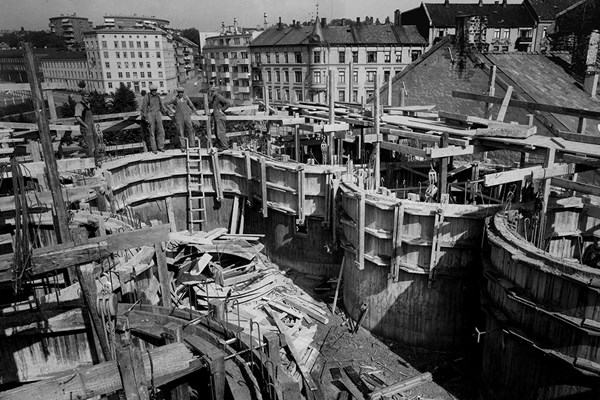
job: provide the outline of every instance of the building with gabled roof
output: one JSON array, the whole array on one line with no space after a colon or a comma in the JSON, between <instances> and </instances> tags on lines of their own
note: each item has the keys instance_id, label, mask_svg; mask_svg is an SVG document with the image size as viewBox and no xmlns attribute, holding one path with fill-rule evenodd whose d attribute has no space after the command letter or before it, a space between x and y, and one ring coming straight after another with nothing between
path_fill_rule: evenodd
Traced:
<instances>
[{"instance_id":1,"label":"building with gabled roof","mask_svg":"<svg viewBox=\"0 0 600 400\"><path fill-rule=\"evenodd\" d=\"M328 72L332 71L334 75L335 101L359 102L372 94L375 88L375 77L378 73L387 80L420 56L427 46L427 41L419 33L415 26L381 25L364 24L358 19L356 24L350 25L345 24L337 26L328 25L326 19L317 18L312 25L303 26L295 22L290 26L285 26L281 22L274 27L267 29L250 44L252 56L252 73L254 96L259 98L263 97L263 89L273 100L292 101L306 100L320 102L325 102Z\"/></svg>"}]
</instances>

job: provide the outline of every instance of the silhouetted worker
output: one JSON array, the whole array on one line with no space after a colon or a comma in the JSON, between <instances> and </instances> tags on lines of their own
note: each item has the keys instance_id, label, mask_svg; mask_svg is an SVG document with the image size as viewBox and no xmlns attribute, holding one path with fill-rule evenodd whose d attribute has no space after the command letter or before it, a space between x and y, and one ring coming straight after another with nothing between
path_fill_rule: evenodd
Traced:
<instances>
[{"instance_id":1,"label":"silhouetted worker","mask_svg":"<svg viewBox=\"0 0 600 400\"><path fill-rule=\"evenodd\" d=\"M230 100L226 99L219 91L218 87L213 85L209 91L209 107L213 109L213 132L215 133L216 141L216 147L220 150L224 150L229 148L229 144L226 132L226 117L225 112L230 106Z\"/></svg>"},{"instance_id":2,"label":"silhouetted worker","mask_svg":"<svg viewBox=\"0 0 600 400\"><path fill-rule=\"evenodd\" d=\"M84 140L84 146L87 157L94 157L96 164L98 164L100 159L100 145L98 135L96 131L92 112L90 106L90 93L87 91L82 91L82 100L75 105L75 117L80 127L80 132Z\"/></svg>"},{"instance_id":3,"label":"silhouetted worker","mask_svg":"<svg viewBox=\"0 0 600 400\"><path fill-rule=\"evenodd\" d=\"M168 104L175 107L174 118L175 116L175 121L178 131L180 150L185 151L186 147L184 142L185 132L183 131L187 131L187 139L190 147L195 147L195 134L191 118L191 114L193 113L197 114L197 110L189 97L184 94L184 90L181 86L176 89L178 95Z\"/></svg>"},{"instance_id":4,"label":"silhouetted worker","mask_svg":"<svg viewBox=\"0 0 600 400\"><path fill-rule=\"evenodd\" d=\"M148 124L149 137L151 150L155 154L159 151L164 152L165 133L162 121L162 114L168 114L157 91L159 89L154 85L149 85L150 92L143 98L141 113L142 120L145 120Z\"/></svg>"}]
</instances>

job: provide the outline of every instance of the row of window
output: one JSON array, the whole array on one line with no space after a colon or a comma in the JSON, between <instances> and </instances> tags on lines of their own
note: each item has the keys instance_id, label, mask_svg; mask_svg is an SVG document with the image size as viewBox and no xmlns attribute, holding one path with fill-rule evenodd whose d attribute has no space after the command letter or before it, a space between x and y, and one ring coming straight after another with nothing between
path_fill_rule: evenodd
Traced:
<instances>
[{"instance_id":1,"label":"row of window","mask_svg":"<svg viewBox=\"0 0 600 400\"><path fill-rule=\"evenodd\" d=\"M207 57L213 59L247 59L248 57L248 52L242 51L244 52L217 52L207 53Z\"/></svg>"},{"instance_id":2,"label":"row of window","mask_svg":"<svg viewBox=\"0 0 600 400\"><path fill-rule=\"evenodd\" d=\"M116 62L116 65L117 69L121 69L123 65L125 69L129 68L131 64L131 68L144 68L144 62L137 62L138 67L136 67L136 62ZM104 64L105 68L110 69L112 64L109 62L105 62ZM145 62L146 68L152 68L152 63L148 61L149 62ZM161 63L160 61L156 63L157 67L158 68L162 68L162 61Z\"/></svg>"},{"instance_id":3,"label":"row of window","mask_svg":"<svg viewBox=\"0 0 600 400\"><path fill-rule=\"evenodd\" d=\"M136 49L142 48L142 43L145 49L149 48L149 41L135 41L135 47L134 45L134 41L113 41L113 45L112 48L138 48ZM108 48L108 41L101 41L102 48ZM160 41L154 41L154 48L160 48ZM126 45L129 43L129 46Z\"/></svg>"},{"instance_id":4,"label":"row of window","mask_svg":"<svg viewBox=\"0 0 600 400\"><path fill-rule=\"evenodd\" d=\"M268 69L266 71L266 82L273 82L277 83L279 82L290 83L290 75L288 70L283 70L283 75L280 70L276 69L272 71ZM324 83L326 73L317 69L316 71L313 71L313 83ZM337 71L337 83L346 84L346 70L341 69ZM375 82L375 79L377 72L373 70L366 71L366 82ZM302 71L294 71L294 83L302 83ZM353 83L358 83L359 79L359 70L352 70ZM388 81L392 71L384 71L384 81ZM261 76L257 72L253 76L253 81L261 81Z\"/></svg>"},{"instance_id":5,"label":"row of window","mask_svg":"<svg viewBox=\"0 0 600 400\"><path fill-rule=\"evenodd\" d=\"M268 95L271 100L290 101L303 101L303 95L302 90L295 90L292 92L295 97L294 99L290 98L290 93L291 93L289 89L280 89L276 88L268 91ZM354 90L352 91L350 100L347 97L347 91L343 89L340 89L337 94L337 101L344 102L349 101L354 102L358 102L358 98L359 90ZM373 90L366 90L366 96L369 97L373 95Z\"/></svg>"},{"instance_id":6,"label":"row of window","mask_svg":"<svg viewBox=\"0 0 600 400\"><path fill-rule=\"evenodd\" d=\"M274 58L270 57L272 53L268 52L264 54L266 63L270 64L273 59L275 64L281 63L281 60L285 64L289 64L289 53L284 53L274 52ZM325 63L325 52L321 51L313 51L312 56L312 62L315 64ZM379 51L366 51L366 63L379 63ZM338 51L338 63L345 64L347 61L347 51L343 50L344 51ZM392 63L392 51L383 51L383 63ZM402 50L396 50L394 53L394 62L399 63L403 62ZM350 58L349 59L354 63L359 63L359 51L351 51ZM294 52L294 62L297 64L302 64L303 62L302 52ZM422 50L411 50L411 60L414 61L421 55ZM254 60L257 64L261 62L261 53L254 53Z\"/></svg>"},{"instance_id":7,"label":"row of window","mask_svg":"<svg viewBox=\"0 0 600 400\"><path fill-rule=\"evenodd\" d=\"M113 87L113 83L114 82L108 82L107 85L110 90L114 87L119 87L120 83L124 83L128 88L132 88L132 85L136 90L138 89L137 84L137 82L131 83L133 82L115 82ZM138 82L141 86L141 88L145 88L150 86L154 83L150 81L148 82L144 81ZM159 86L160 88L164 88L164 81L159 81Z\"/></svg>"},{"instance_id":8,"label":"row of window","mask_svg":"<svg viewBox=\"0 0 600 400\"><path fill-rule=\"evenodd\" d=\"M115 51L115 57L118 58L131 58L136 58L136 52L132 51L128 53L129 52L121 52L117 51L116 53ZM137 58L144 58L144 54L146 58L150 58L150 52L146 51L147 52L143 52L139 51L138 53L137 51ZM105 51L103 54L104 58L109 58L109 52ZM162 58L161 53L162 52L158 51L156 53L156 58Z\"/></svg>"},{"instance_id":9,"label":"row of window","mask_svg":"<svg viewBox=\"0 0 600 400\"><path fill-rule=\"evenodd\" d=\"M232 38L226 38L214 39L210 39L206 41L206 46L228 46L234 44L232 45L250 44L251 39L248 37L236 37Z\"/></svg>"},{"instance_id":10,"label":"row of window","mask_svg":"<svg viewBox=\"0 0 600 400\"><path fill-rule=\"evenodd\" d=\"M138 77L138 72L136 71L131 72L127 71L125 73L121 72L118 72L117 75L120 79L124 77L129 78L133 77L135 79L139 78ZM152 72L148 71L149 72L140 71L139 73L139 77L142 78L152 78ZM108 79L112 79L112 73L110 72L106 72L106 78ZM158 78L163 78L164 76L162 71L158 71Z\"/></svg>"},{"instance_id":11,"label":"row of window","mask_svg":"<svg viewBox=\"0 0 600 400\"><path fill-rule=\"evenodd\" d=\"M215 72L230 72L230 70L229 65L223 65L219 66L211 65L210 71ZM241 65L239 66L234 66L231 68L231 72L238 73L236 72L245 73L249 72L249 66L247 65Z\"/></svg>"}]
</instances>

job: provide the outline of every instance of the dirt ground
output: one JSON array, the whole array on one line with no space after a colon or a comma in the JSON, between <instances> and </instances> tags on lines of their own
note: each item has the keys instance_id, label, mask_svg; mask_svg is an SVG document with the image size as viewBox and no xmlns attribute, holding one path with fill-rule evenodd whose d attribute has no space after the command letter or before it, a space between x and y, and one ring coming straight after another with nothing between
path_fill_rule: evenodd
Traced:
<instances>
[{"instance_id":1,"label":"dirt ground","mask_svg":"<svg viewBox=\"0 0 600 400\"><path fill-rule=\"evenodd\" d=\"M466 353L437 352L406 346L396 342L374 336L364 328L360 328L356 333L351 332L346 321L347 317L343 308L342 302L339 298L335 317L330 315L328 324L318 324L317 332L314 339L313 346L319 349L319 355L311 373L315 381L320 384L325 399L336 399L344 386L332 376L332 369L350 366L359 374L375 373L387 386L429 371L434 379L392 398L400 399L423 400L437 399L478 400L477 379L476 356ZM336 285L331 284L331 289L327 291L327 284L324 278L287 271L287 276L314 298L322 300L328 304L330 311Z\"/></svg>"}]
</instances>

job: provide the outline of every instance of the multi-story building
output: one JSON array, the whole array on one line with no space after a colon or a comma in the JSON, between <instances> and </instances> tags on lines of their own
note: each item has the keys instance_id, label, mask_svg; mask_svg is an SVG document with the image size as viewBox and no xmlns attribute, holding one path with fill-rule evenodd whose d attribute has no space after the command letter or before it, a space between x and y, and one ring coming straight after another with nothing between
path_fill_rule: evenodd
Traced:
<instances>
[{"instance_id":1,"label":"multi-story building","mask_svg":"<svg viewBox=\"0 0 600 400\"><path fill-rule=\"evenodd\" d=\"M104 28L127 29L135 28L156 27L164 27L169 25L170 21L152 16L153 17L133 15L134 16L126 15L122 16L116 15L112 15L108 16L104 16Z\"/></svg>"},{"instance_id":2,"label":"multi-story building","mask_svg":"<svg viewBox=\"0 0 600 400\"><path fill-rule=\"evenodd\" d=\"M95 76L99 75L103 81L105 92L110 93L115 91L121 83L138 93L143 90L147 91L150 84L155 84L161 93L166 93L175 89L178 84L174 42L171 35L160 29L127 29L104 28L85 33L85 46L91 73Z\"/></svg>"},{"instance_id":3,"label":"multi-story building","mask_svg":"<svg viewBox=\"0 0 600 400\"><path fill-rule=\"evenodd\" d=\"M175 47L175 54L177 73L177 78L179 83L184 82L193 77L198 73L198 67L196 63L196 59L198 56L198 46L187 38L180 36L173 36Z\"/></svg>"},{"instance_id":4,"label":"multi-story building","mask_svg":"<svg viewBox=\"0 0 600 400\"><path fill-rule=\"evenodd\" d=\"M50 18L50 24L49 22L50 31L58 36L62 37L69 48L83 48L83 32L85 32L93 29L93 24L86 17L79 17L74 14L72 15L62 15L58 17Z\"/></svg>"},{"instance_id":5,"label":"multi-story building","mask_svg":"<svg viewBox=\"0 0 600 400\"><path fill-rule=\"evenodd\" d=\"M207 37L203 50L203 57L204 63L203 70L205 77L209 80L215 80L224 95L232 100L237 105L249 104L251 100L251 62L249 54L249 46L252 40L259 35L261 31L254 29L239 28L234 18L234 25L227 27L223 24L221 33L217 36Z\"/></svg>"},{"instance_id":6,"label":"multi-story building","mask_svg":"<svg viewBox=\"0 0 600 400\"><path fill-rule=\"evenodd\" d=\"M85 51L63 51L49 55L39 61L39 65L45 82L54 83L61 83L66 85L67 90L75 91L79 90L79 82L84 81L86 89L104 92L104 86L101 75L97 72L91 70Z\"/></svg>"},{"instance_id":7,"label":"multi-story building","mask_svg":"<svg viewBox=\"0 0 600 400\"><path fill-rule=\"evenodd\" d=\"M28 82L23 49L11 49L9 50L0 50L0 80L8 82L24 83ZM38 62L49 55L57 52L57 50L52 48L34 48L33 51L35 59Z\"/></svg>"},{"instance_id":8,"label":"multi-story building","mask_svg":"<svg viewBox=\"0 0 600 400\"><path fill-rule=\"evenodd\" d=\"M326 102L327 75L330 71L334 74L335 100L345 102L359 102L375 93L376 75L383 76L383 81L387 81L421 55L428 43L415 26L381 25L363 24L358 18L356 23L345 20L338 26L327 25L326 20L317 17L313 25L303 26L295 22L290 26L285 27L280 23L275 27L267 29L251 43L250 48L252 55L252 81L254 97L262 98L264 89L271 99L286 101L305 101Z\"/></svg>"},{"instance_id":9,"label":"multi-story building","mask_svg":"<svg viewBox=\"0 0 600 400\"><path fill-rule=\"evenodd\" d=\"M405 25L416 25L421 33L428 41L430 47L446 35L454 35L456 31L456 19L463 17L479 17L482 24L481 39L485 46L480 47L480 51L505 52L519 51L524 52L549 50L548 35L552 30L557 14L577 2L579 0L525 0L520 4L508 4L507 0L496 0L492 3L485 3L481 0L471 3L452 3L446 0L442 3L422 3L419 7L403 12L395 10L395 22Z\"/></svg>"}]
</instances>

